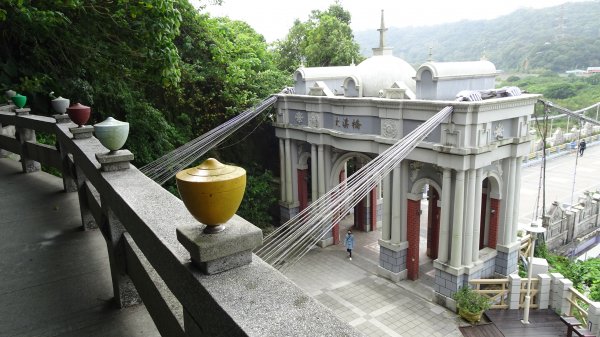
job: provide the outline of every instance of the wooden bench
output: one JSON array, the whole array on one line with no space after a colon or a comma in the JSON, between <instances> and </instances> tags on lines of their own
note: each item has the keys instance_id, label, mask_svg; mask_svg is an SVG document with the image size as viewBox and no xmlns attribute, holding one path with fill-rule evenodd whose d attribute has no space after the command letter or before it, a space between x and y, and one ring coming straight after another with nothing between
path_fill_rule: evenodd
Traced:
<instances>
[{"instance_id":1,"label":"wooden bench","mask_svg":"<svg viewBox=\"0 0 600 337\"><path fill-rule=\"evenodd\" d=\"M567 332L567 337L572 337L574 332L575 336L583 337L596 337L591 331L583 327L581 327L582 323L578 321L575 317L569 316L560 316L561 321L566 324L568 329Z\"/></svg>"},{"instance_id":2,"label":"wooden bench","mask_svg":"<svg viewBox=\"0 0 600 337\"><path fill-rule=\"evenodd\" d=\"M578 327L574 327L573 330L574 334L581 337L596 337L591 331L585 328Z\"/></svg>"}]
</instances>

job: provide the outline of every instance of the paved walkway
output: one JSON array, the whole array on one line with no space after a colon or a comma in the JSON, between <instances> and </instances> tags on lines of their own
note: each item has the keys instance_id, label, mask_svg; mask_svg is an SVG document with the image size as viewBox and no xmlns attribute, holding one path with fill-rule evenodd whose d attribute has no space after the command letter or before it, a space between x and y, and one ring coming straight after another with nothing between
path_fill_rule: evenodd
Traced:
<instances>
[{"instance_id":1,"label":"paved walkway","mask_svg":"<svg viewBox=\"0 0 600 337\"><path fill-rule=\"evenodd\" d=\"M142 336L160 336L144 305L138 305L123 309L117 309L112 300L113 294L106 244L99 230L82 231L77 193L63 193L62 180L43 172L21 174L21 165L17 161L0 158L0 336Z\"/></svg>"},{"instance_id":2,"label":"paved walkway","mask_svg":"<svg viewBox=\"0 0 600 337\"><path fill-rule=\"evenodd\" d=\"M468 324L460 319L456 314L432 302L433 290L421 282L410 281L406 280L396 283L377 276L377 262L379 254L377 240L381 235L379 231L369 233L355 232L355 247L352 261L348 260L343 245L331 246L324 248L314 248L302 259L283 273L313 297L330 309L343 320L368 336L391 336L406 337L415 336L454 337L463 336L457 327ZM432 263L426 258L420 269L427 270ZM348 220L342 226L344 230L349 225Z\"/></svg>"}]
</instances>

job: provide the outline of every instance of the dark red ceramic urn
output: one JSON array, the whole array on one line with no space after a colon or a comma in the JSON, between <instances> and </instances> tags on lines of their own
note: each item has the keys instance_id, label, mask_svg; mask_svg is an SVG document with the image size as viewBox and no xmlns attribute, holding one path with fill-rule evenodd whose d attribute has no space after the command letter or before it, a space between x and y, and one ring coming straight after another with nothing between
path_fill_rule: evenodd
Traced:
<instances>
[{"instance_id":1,"label":"dark red ceramic urn","mask_svg":"<svg viewBox=\"0 0 600 337\"><path fill-rule=\"evenodd\" d=\"M91 112L91 108L87 106L83 105L79 103L76 103L66 109L68 115L72 122L76 123L80 127L84 125L89 120Z\"/></svg>"}]
</instances>

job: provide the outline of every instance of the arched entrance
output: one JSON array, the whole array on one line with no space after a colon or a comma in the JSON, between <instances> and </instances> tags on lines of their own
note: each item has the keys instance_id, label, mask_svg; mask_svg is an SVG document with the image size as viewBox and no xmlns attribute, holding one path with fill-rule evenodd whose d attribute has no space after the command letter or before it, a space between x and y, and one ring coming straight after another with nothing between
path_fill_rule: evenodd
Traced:
<instances>
[{"instance_id":1,"label":"arched entrance","mask_svg":"<svg viewBox=\"0 0 600 337\"><path fill-rule=\"evenodd\" d=\"M417 280L419 277L419 272L420 266L437 258L438 253L439 241L441 206L440 201L441 189L439 185L430 179L422 179L415 182L413 186L411 196L407 201L407 232L408 240L407 263L407 278L411 280ZM426 226L422 226L422 222L426 222Z\"/></svg>"},{"instance_id":2,"label":"arched entrance","mask_svg":"<svg viewBox=\"0 0 600 337\"><path fill-rule=\"evenodd\" d=\"M483 249L485 246L496 250L498 231L498 222L500 211L500 206L499 185L496 177L492 176L488 176L482 181L481 214L479 225L479 249Z\"/></svg>"},{"instance_id":3,"label":"arched entrance","mask_svg":"<svg viewBox=\"0 0 600 337\"><path fill-rule=\"evenodd\" d=\"M354 206L353 211L347 216L352 217L352 226L355 230L369 232L377 229L377 188L373 188L367 196L360 200L358 204ZM369 162L372 158L362 153L354 152L350 152L339 157L333 165L330 182L341 183ZM332 232L334 244L340 243L340 223L334 225Z\"/></svg>"}]
</instances>

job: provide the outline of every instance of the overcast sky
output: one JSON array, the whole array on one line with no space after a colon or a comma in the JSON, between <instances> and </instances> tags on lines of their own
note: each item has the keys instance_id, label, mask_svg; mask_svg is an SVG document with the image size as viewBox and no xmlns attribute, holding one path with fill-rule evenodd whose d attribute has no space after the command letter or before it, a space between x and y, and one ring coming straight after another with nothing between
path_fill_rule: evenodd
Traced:
<instances>
[{"instance_id":1,"label":"overcast sky","mask_svg":"<svg viewBox=\"0 0 600 337\"><path fill-rule=\"evenodd\" d=\"M386 26L401 27L431 25L466 20L476 20L489 19L508 14L520 8L539 8L555 6L567 2L584 1L586 0L504 0L497 1L475 0L415 0L411 1L395 0L341 0L342 6L350 12L352 19L351 26L354 31L375 30L379 27L381 10L385 10L385 20ZM209 5L205 9L213 16L227 16L232 19L244 21L249 24L269 42L284 38L296 18L305 22L313 9L325 10L335 1L331 0L298 0L294 1L276 0L223 0L223 6ZM191 0L192 5L198 2ZM211 0L203 0L204 4Z\"/></svg>"}]
</instances>

